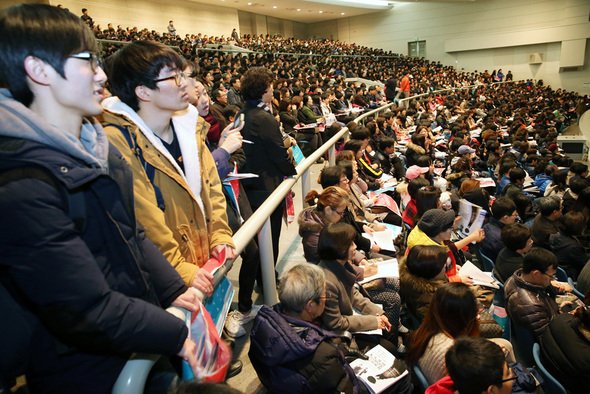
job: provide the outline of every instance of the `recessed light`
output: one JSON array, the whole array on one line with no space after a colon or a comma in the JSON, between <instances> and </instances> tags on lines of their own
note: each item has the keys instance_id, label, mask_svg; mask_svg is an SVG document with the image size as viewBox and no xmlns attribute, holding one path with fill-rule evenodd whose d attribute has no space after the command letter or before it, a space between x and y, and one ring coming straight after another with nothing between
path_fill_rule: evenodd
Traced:
<instances>
[{"instance_id":1,"label":"recessed light","mask_svg":"<svg viewBox=\"0 0 590 394\"><path fill-rule=\"evenodd\" d=\"M276 9L277 7L278 6L273 6L273 9Z\"/></svg>"},{"instance_id":2,"label":"recessed light","mask_svg":"<svg viewBox=\"0 0 590 394\"><path fill-rule=\"evenodd\" d=\"M297 9L297 11L301 11L301 9Z\"/></svg>"},{"instance_id":3,"label":"recessed light","mask_svg":"<svg viewBox=\"0 0 590 394\"><path fill-rule=\"evenodd\" d=\"M248 5L252 5L251 1L249 4L248 2Z\"/></svg>"},{"instance_id":4,"label":"recessed light","mask_svg":"<svg viewBox=\"0 0 590 394\"><path fill-rule=\"evenodd\" d=\"M341 15L345 15L344 11L343 13L342 11Z\"/></svg>"},{"instance_id":5,"label":"recessed light","mask_svg":"<svg viewBox=\"0 0 590 394\"><path fill-rule=\"evenodd\" d=\"M324 12L320 10L319 13L323 13Z\"/></svg>"}]
</instances>

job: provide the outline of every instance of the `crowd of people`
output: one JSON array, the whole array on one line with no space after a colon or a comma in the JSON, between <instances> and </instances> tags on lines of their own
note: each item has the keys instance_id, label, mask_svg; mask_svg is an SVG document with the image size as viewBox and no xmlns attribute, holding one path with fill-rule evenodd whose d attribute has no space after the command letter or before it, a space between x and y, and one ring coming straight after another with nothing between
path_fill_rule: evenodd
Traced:
<instances>
[{"instance_id":1,"label":"crowd of people","mask_svg":"<svg viewBox=\"0 0 590 394\"><path fill-rule=\"evenodd\" d=\"M572 394L585 392L590 374L590 313L582 302L589 302L590 272L585 234L590 218L590 183L587 165L563 155L556 143L557 136L586 110L587 97L529 81L493 84L512 74L464 72L436 63L335 41L239 36L234 30L228 39L196 36L179 37L171 20L165 33L96 27L85 9L82 18L49 5L19 5L0 10L0 117L0 203L5 215L0 230L4 254L0 284L3 324L2 386L24 373L31 392L109 392L128 357L137 351L164 355L151 371L146 387L153 392L164 392L178 381L178 362L183 359L200 376L195 347L184 323L163 309L171 305L197 312L200 296L213 294L213 276L202 267L210 258L237 258L232 236L287 176L296 175L293 150L300 146L306 155L346 126L351 136L339 140L335 166L325 166L319 178L323 191L311 191L297 220L307 261L283 274L278 286L280 303L274 306L253 305L252 294L256 281L261 282L259 248L253 239L241 253L238 306L228 317L224 328L228 341L246 334L245 324L254 319L249 356L263 385L275 391L367 392L349 364L377 345L398 358L397 374L414 365L422 370L433 392L509 392L520 375L511 343L502 338L502 327L492 318L494 291L459 271L469 260L482 265L483 255L495 263L494 275L505 287L504 304L511 319L541 344L541 355L548 368ZM485 215L481 228L459 237L460 210L467 201ZM384 250L365 236L391 225L404 228L394 250ZM375 274L375 260L396 258L399 263L399 276L358 283ZM264 53L239 55L198 50L211 40L215 44L231 43ZM270 215L274 260L278 260L282 218L286 201ZM237 189L221 183L235 169L259 176L241 180ZM356 115L390 101L399 104L357 124ZM412 388L407 374L389 388L389 392L408 393ZM119 49L108 44L100 54L96 38L133 41ZM571 285L554 277L562 268L586 299L575 299ZM382 209L374 192L390 185L384 196L396 209ZM359 77L375 81L370 87L345 79ZM237 359L228 370L231 377L242 369ZM320 56L300 57L276 52L307 53ZM416 100L402 100L419 93L431 93ZM519 380L520 390L535 391ZM475 85L467 89L436 91ZM330 55L363 55L350 58Z\"/></svg>"}]
</instances>

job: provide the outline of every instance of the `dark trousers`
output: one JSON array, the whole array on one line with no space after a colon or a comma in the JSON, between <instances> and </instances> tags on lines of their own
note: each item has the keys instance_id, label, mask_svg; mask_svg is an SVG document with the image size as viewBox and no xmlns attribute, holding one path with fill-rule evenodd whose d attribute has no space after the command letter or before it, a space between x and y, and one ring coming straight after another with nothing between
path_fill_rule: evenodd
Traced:
<instances>
[{"instance_id":1,"label":"dark trousers","mask_svg":"<svg viewBox=\"0 0 590 394\"><path fill-rule=\"evenodd\" d=\"M258 246L253 238L241 253L242 262L239 274L238 307L239 311L244 313L250 311L252 304L252 297L255 281L259 273L260 265L260 258ZM240 213L245 222L252 214L252 209L248 200L247 196L242 187L240 187L239 199L239 204L240 212L238 213L235 205L224 189L224 195L226 196L228 220L228 224L234 233L241 227L241 222Z\"/></svg>"}]
</instances>

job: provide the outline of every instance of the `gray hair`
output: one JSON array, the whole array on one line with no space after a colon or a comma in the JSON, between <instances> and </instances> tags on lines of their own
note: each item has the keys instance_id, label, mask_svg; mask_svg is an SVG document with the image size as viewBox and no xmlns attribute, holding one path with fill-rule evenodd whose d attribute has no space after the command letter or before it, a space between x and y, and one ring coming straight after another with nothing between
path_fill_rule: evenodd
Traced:
<instances>
[{"instance_id":1,"label":"gray hair","mask_svg":"<svg viewBox=\"0 0 590 394\"><path fill-rule=\"evenodd\" d=\"M278 287L279 299L285 311L297 315L301 314L308 302L312 300L319 300L324 293L325 281L325 276L323 270L319 267L310 263L303 263L295 266L282 276Z\"/></svg>"}]
</instances>

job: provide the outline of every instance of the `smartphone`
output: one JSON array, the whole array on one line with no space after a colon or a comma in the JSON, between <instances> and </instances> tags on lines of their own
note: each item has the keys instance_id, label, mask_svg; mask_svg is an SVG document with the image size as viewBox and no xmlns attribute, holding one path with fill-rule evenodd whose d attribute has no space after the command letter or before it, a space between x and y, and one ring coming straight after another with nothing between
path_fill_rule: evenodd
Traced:
<instances>
[{"instance_id":1,"label":"smartphone","mask_svg":"<svg viewBox=\"0 0 590 394\"><path fill-rule=\"evenodd\" d=\"M242 123L243 125L244 119L244 115L242 112L236 119L232 127L232 129L235 129L241 126Z\"/></svg>"}]
</instances>

